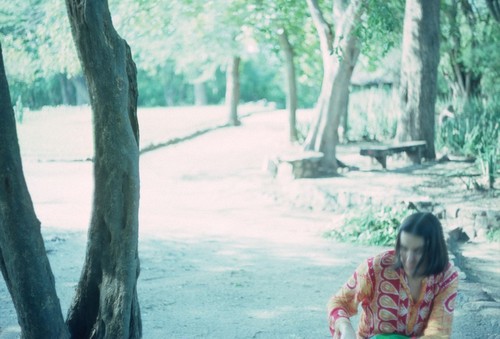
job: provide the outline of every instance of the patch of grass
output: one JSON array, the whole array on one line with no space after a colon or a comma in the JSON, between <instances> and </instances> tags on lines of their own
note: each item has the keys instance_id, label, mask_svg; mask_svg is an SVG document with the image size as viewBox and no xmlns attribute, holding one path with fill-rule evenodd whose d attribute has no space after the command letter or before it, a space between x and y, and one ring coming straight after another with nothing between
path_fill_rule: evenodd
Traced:
<instances>
[{"instance_id":1,"label":"patch of grass","mask_svg":"<svg viewBox=\"0 0 500 339\"><path fill-rule=\"evenodd\" d=\"M324 236L328 238L332 238L339 241L346 242L353 242L359 244L383 246L393 246L396 238L398 228L402 220L407 216L413 212L405 206L401 205L393 206L370 207L356 211L356 213L345 218L343 223L339 228L325 232Z\"/></svg>"},{"instance_id":2,"label":"patch of grass","mask_svg":"<svg viewBox=\"0 0 500 339\"><path fill-rule=\"evenodd\" d=\"M492 242L500 243L500 228L496 228L498 229L489 230L486 235L488 240Z\"/></svg>"}]
</instances>

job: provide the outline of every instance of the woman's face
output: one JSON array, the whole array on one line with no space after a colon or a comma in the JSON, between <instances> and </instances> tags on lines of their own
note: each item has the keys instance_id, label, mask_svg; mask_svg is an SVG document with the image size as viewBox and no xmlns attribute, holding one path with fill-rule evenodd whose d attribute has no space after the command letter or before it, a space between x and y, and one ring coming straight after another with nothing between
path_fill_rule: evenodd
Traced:
<instances>
[{"instance_id":1,"label":"woman's face","mask_svg":"<svg viewBox=\"0 0 500 339\"><path fill-rule=\"evenodd\" d=\"M423 256L424 248L424 238L419 236L413 235L404 231L400 235L400 257L405 272L408 277L414 277L415 268L420 260ZM425 268L421 266L419 269L420 273Z\"/></svg>"}]
</instances>

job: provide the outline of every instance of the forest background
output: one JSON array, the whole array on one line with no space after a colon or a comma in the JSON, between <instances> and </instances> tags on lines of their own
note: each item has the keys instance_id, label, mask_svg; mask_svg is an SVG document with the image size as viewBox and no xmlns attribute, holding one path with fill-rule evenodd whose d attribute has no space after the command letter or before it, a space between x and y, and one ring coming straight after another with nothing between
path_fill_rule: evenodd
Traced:
<instances>
[{"instance_id":1,"label":"forest background","mask_svg":"<svg viewBox=\"0 0 500 339\"><path fill-rule=\"evenodd\" d=\"M296 108L313 108L317 103L321 92L325 61L316 24L310 10L321 13L324 25L333 37L348 2L310 1L172 1L108 1L115 29L130 44L137 69L138 107L193 105L232 105L236 109L230 98L233 92L237 92L237 103L261 101L290 110L290 141L305 141L311 119L297 122L294 116ZM467 156L489 159L497 148L491 145L496 140L493 121L498 120L498 103L500 62L498 4L496 0L472 1L441 1L439 29L440 40L435 113L449 123L436 127L436 147ZM23 114L47 106L89 104L88 92L71 35L64 3L38 0L15 4L6 4L0 12L0 34L11 94L18 122L22 122ZM361 6L365 17L357 23L356 32L359 40L360 55L349 62L356 68L350 81L348 107L340 120L340 137L343 141L366 140L387 140L395 138L400 107L398 102L405 7L405 1L367 1ZM236 112L228 112L228 119L237 124ZM330 54L343 54L341 45Z\"/></svg>"},{"instance_id":2,"label":"forest background","mask_svg":"<svg viewBox=\"0 0 500 339\"><path fill-rule=\"evenodd\" d=\"M138 105L142 107L205 104L222 104L225 98L225 74L228 62L234 56L241 56L240 81L242 102L265 100L276 103L278 107L286 107L286 96L283 49L280 40L284 36L292 48L297 77L299 107L312 107L316 102L321 83L322 71L319 41L305 1L176 1L169 3L158 1L111 1L110 10L116 30L131 46L137 68L140 93ZM38 0L15 4L4 4L0 13L1 34L4 56L13 101L26 108L37 109L46 106L89 104L88 98L80 65L71 35L64 2L54 2ZM437 110L459 97L472 96L494 97L499 91L498 77L498 25L488 8L489 1L441 1L441 38L438 94L441 102ZM394 1L371 9L372 22L361 28L368 41L364 44L362 56L357 66L359 77L354 79L353 86L398 84L404 2ZM331 7L328 1L319 1L327 20L333 23Z\"/></svg>"}]
</instances>

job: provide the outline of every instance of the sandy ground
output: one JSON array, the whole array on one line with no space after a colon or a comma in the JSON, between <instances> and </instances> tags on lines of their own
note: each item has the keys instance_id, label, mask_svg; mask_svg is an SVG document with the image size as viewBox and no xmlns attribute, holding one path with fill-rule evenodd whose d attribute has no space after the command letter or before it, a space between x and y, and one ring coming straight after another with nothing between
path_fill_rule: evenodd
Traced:
<instances>
[{"instance_id":1,"label":"sandy ground","mask_svg":"<svg viewBox=\"0 0 500 339\"><path fill-rule=\"evenodd\" d=\"M282 110L256 114L244 119L242 127L221 128L187 141L141 155L140 259L141 271L138 286L143 322L143 338L328 338L325 305L328 299L344 282L361 260L382 250L378 248L336 243L320 236L337 221L339 216L327 210L306 208L279 198L285 183L279 180L273 180L264 169L267 159L288 149L286 115ZM57 119L41 115L19 127L26 177L45 240L63 312L67 312L83 263L92 192L92 168L90 162L72 161L91 157L89 117L81 112L73 112ZM225 117L220 108L214 108L209 116L197 117L198 126L191 125L181 109L173 118L156 112L154 117L140 116L142 147L174 137L224 122ZM0 338L18 338L19 332L14 310L2 278L0 280ZM469 312L461 311L454 327L454 338L468 338L480 328L484 337L493 337L492 329L495 323L470 316ZM462 303L470 301L470 293L459 296ZM49 137L40 131L50 126L52 131ZM293 191L298 195L300 183L295 181ZM474 322L465 325L466 319Z\"/></svg>"}]
</instances>

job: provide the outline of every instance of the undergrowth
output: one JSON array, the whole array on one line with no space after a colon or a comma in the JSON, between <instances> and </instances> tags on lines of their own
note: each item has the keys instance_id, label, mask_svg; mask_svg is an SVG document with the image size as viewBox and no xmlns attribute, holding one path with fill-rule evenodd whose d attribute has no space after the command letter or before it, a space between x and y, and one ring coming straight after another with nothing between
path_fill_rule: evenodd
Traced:
<instances>
[{"instance_id":1,"label":"undergrowth","mask_svg":"<svg viewBox=\"0 0 500 339\"><path fill-rule=\"evenodd\" d=\"M490 230L488 231L486 235L487 239L491 242L500 243L500 229L496 228L498 229Z\"/></svg>"},{"instance_id":2,"label":"undergrowth","mask_svg":"<svg viewBox=\"0 0 500 339\"><path fill-rule=\"evenodd\" d=\"M457 107L449 112L449 116L441 122L436 138L437 148L448 150L451 154L455 154L475 158L478 166L490 189L494 189L494 183L499 174L500 146L500 100L496 98L489 100L484 100L480 98L471 98L463 103L454 103L450 108Z\"/></svg>"},{"instance_id":3,"label":"undergrowth","mask_svg":"<svg viewBox=\"0 0 500 339\"><path fill-rule=\"evenodd\" d=\"M414 211L409 210L406 205L398 205L394 206L386 206L378 207L372 206L358 210L353 214L346 217L342 225L337 228L331 230L324 233L325 238L331 238L343 242L355 242L359 244L383 246L390 246L394 245L399 225L403 219Z\"/></svg>"}]
</instances>

